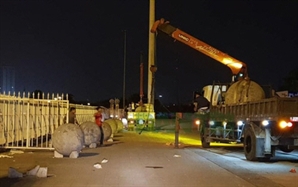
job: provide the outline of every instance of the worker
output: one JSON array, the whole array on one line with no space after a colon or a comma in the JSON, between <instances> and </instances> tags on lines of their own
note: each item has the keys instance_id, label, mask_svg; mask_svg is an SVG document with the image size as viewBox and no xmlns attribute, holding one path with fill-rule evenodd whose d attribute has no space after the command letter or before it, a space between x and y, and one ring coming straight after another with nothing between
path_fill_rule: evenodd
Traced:
<instances>
[{"instance_id":1,"label":"worker","mask_svg":"<svg viewBox=\"0 0 298 187\"><path fill-rule=\"evenodd\" d=\"M132 104L129 104L128 108L127 109L128 112L132 112Z\"/></svg>"},{"instance_id":2,"label":"worker","mask_svg":"<svg viewBox=\"0 0 298 187\"><path fill-rule=\"evenodd\" d=\"M97 112L95 114L94 112L95 122L98 126L100 129L100 146L104 146L103 142L104 140L104 134L102 124L104 120L104 117L101 106L96 108Z\"/></svg>"},{"instance_id":3,"label":"worker","mask_svg":"<svg viewBox=\"0 0 298 187\"><path fill-rule=\"evenodd\" d=\"M69 110L68 117L68 123L70 123L74 124L79 125L79 124L76 118L76 108L75 107L71 107ZM64 123L66 123L66 117L64 117Z\"/></svg>"},{"instance_id":4,"label":"worker","mask_svg":"<svg viewBox=\"0 0 298 187\"><path fill-rule=\"evenodd\" d=\"M209 103L208 99L201 95L201 93L197 92L195 93L194 106L194 111L197 112L207 111L208 110L210 106L210 101Z\"/></svg>"}]
</instances>

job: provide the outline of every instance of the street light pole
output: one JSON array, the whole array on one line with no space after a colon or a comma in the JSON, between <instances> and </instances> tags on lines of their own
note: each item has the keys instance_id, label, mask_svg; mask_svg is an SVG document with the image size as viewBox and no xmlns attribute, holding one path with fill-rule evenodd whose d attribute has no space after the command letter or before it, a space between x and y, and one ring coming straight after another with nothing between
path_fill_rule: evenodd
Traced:
<instances>
[{"instance_id":1,"label":"street light pole","mask_svg":"<svg viewBox=\"0 0 298 187\"><path fill-rule=\"evenodd\" d=\"M123 67L124 65L123 70L123 110L125 110L125 99L126 85L125 86L126 82L126 30L124 30L124 49L123 54L124 52L123 61Z\"/></svg>"}]
</instances>

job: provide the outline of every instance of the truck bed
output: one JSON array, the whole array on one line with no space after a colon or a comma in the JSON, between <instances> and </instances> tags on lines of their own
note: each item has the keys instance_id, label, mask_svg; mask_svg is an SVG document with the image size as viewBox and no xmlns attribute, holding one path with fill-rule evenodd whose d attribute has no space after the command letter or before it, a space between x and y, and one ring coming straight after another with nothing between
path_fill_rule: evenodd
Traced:
<instances>
[{"instance_id":1,"label":"truck bed","mask_svg":"<svg viewBox=\"0 0 298 187\"><path fill-rule=\"evenodd\" d=\"M294 118L298 121L298 98L287 98L273 97L275 98L262 99L262 100L244 103L225 105L216 106L212 106L210 112L214 114L228 114L233 116L235 120L244 120L248 118L253 121L261 120L269 117L273 120L277 120L283 117L289 117Z\"/></svg>"}]
</instances>

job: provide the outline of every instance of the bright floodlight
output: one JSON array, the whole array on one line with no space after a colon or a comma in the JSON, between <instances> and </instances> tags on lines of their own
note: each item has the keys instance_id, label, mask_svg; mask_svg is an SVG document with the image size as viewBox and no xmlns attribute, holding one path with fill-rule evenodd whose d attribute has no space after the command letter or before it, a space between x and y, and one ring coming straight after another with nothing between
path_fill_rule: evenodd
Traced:
<instances>
[{"instance_id":1,"label":"bright floodlight","mask_svg":"<svg viewBox=\"0 0 298 187\"><path fill-rule=\"evenodd\" d=\"M269 121L267 120L263 120L262 123L263 126L265 126L269 125Z\"/></svg>"},{"instance_id":2,"label":"bright floodlight","mask_svg":"<svg viewBox=\"0 0 298 187\"><path fill-rule=\"evenodd\" d=\"M237 124L239 126L243 125L243 122L242 121L238 121Z\"/></svg>"}]
</instances>

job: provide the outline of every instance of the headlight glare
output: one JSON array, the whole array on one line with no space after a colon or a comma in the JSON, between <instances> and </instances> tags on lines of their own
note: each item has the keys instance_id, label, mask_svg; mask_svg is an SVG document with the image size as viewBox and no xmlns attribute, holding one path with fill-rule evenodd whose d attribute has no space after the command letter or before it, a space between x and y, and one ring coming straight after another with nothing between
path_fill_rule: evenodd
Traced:
<instances>
[{"instance_id":1,"label":"headlight glare","mask_svg":"<svg viewBox=\"0 0 298 187\"><path fill-rule=\"evenodd\" d=\"M200 120L195 120L195 125L200 125Z\"/></svg>"},{"instance_id":2,"label":"headlight glare","mask_svg":"<svg viewBox=\"0 0 298 187\"><path fill-rule=\"evenodd\" d=\"M237 124L238 126L242 126L243 125L243 121L238 121Z\"/></svg>"},{"instance_id":3,"label":"headlight glare","mask_svg":"<svg viewBox=\"0 0 298 187\"><path fill-rule=\"evenodd\" d=\"M269 125L269 121L267 120L263 120L262 123L263 126L268 126Z\"/></svg>"},{"instance_id":4,"label":"headlight glare","mask_svg":"<svg viewBox=\"0 0 298 187\"><path fill-rule=\"evenodd\" d=\"M209 125L211 125L211 126L215 124L215 122L213 121L209 121Z\"/></svg>"}]
</instances>

